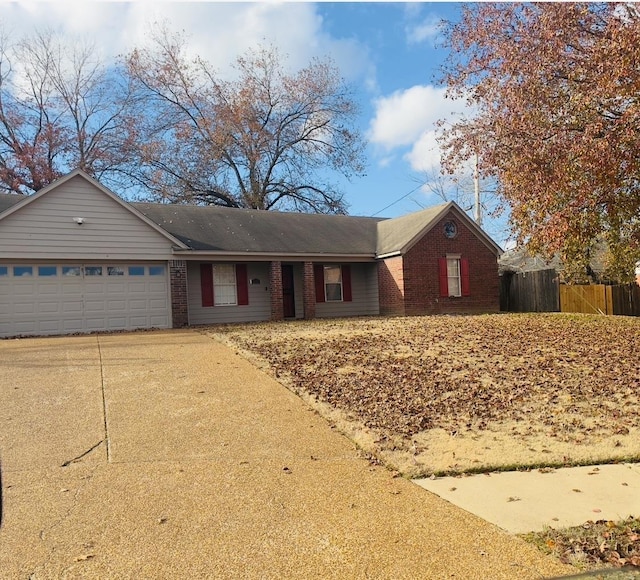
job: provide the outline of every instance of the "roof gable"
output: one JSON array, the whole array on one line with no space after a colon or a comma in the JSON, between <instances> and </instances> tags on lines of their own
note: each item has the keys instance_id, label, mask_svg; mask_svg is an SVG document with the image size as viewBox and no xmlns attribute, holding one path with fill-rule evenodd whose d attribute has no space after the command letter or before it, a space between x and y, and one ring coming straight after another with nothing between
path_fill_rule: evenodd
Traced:
<instances>
[{"instance_id":1,"label":"roof gable","mask_svg":"<svg viewBox=\"0 0 640 580\"><path fill-rule=\"evenodd\" d=\"M97 189L103 194L115 202L125 210L130 213L143 222L148 226L179 247L187 248L181 241L175 238L168 232L160 227L114 193L81 170L77 169L43 188L34 194L29 196L21 196L7 195L5 200L0 201L0 226L2 221L17 212L21 211L38 200L67 183L76 178L81 178ZM22 198L17 201L15 197Z\"/></svg>"},{"instance_id":2,"label":"roof gable","mask_svg":"<svg viewBox=\"0 0 640 580\"><path fill-rule=\"evenodd\" d=\"M448 202L416 212L395 218L379 222L377 226L377 243L376 254L378 258L404 254L436 225L447 213L452 212L491 250L497 255L502 253L501 248L454 202Z\"/></svg>"}]
</instances>

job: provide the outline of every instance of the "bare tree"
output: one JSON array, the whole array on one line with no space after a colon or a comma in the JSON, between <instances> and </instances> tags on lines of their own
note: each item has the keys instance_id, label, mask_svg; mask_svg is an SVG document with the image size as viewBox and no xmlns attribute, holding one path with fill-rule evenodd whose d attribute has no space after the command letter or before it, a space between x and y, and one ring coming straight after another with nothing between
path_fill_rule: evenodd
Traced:
<instances>
[{"instance_id":1,"label":"bare tree","mask_svg":"<svg viewBox=\"0 0 640 580\"><path fill-rule=\"evenodd\" d=\"M133 101L124 77L101 62L93 46L86 44L69 44L51 31L43 31L23 38L13 44L5 33L0 35L0 190L26 194L37 191L72 169L79 168L105 181L116 179L121 169L130 159L135 136Z\"/></svg>"},{"instance_id":2,"label":"bare tree","mask_svg":"<svg viewBox=\"0 0 640 580\"><path fill-rule=\"evenodd\" d=\"M446 202L453 201L458 205L490 235L495 239L504 239L508 234L508 228L504 219L504 207L498 196L495 180L478 178L478 188L479 208L476 207L476 201L474 177L469 171L460 170L454 173L444 172L435 167L416 176L414 180L422 185L421 191L431 194ZM477 219L477 212L480 216L480 220ZM423 206L417 200L418 205Z\"/></svg>"},{"instance_id":3,"label":"bare tree","mask_svg":"<svg viewBox=\"0 0 640 580\"><path fill-rule=\"evenodd\" d=\"M148 103L143 128L143 143L137 177L156 199L259 209L288 209L342 214L346 208L342 193L328 180L331 171L350 177L362 172L364 143L354 124L357 108L346 85L331 62L316 60L300 71L288 73L281 55L272 47L250 51L235 62L235 78L225 80L202 58L187 58L185 39L163 29L157 29L151 48L136 49L126 57L127 71L138 92Z\"/></svg>"}]
</instances>

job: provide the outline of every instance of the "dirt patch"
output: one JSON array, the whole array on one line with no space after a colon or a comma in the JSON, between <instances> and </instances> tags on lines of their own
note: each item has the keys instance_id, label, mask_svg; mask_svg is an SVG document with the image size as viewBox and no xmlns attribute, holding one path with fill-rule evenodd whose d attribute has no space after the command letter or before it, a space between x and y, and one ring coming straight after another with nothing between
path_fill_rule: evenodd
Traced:
<instances>
[{"instance_id":1,"label":"dirt patch","mask_svg":"<svg viewBox=\"0 0 640 580\"><path fill-rule=\"evenodd\" d=\"M210 327L205 331L241 350L316 407L364 449L408 476L549 465L583 464L640 458L640 357L640 320L634 318L551 314L504 314L480 316L446 316L325 320Z\"/></svg>"}]
</instances>

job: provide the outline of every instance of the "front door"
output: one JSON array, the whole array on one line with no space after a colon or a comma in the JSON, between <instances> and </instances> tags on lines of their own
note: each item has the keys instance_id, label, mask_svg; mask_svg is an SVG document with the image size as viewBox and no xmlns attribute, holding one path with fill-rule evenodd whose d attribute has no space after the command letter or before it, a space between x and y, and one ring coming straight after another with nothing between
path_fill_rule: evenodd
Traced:
<instances>
[{"instance_id":1,"label":"front door","mask_svg":"<svg viewBox=\"0 0 640 580\"><path fill-rule=\"evenodd\" d=\"M282 276L283 298L283 312L285 318L295 318L295 305L294 282L293 265L282 265Z\"/></svg>"}]
</instances>

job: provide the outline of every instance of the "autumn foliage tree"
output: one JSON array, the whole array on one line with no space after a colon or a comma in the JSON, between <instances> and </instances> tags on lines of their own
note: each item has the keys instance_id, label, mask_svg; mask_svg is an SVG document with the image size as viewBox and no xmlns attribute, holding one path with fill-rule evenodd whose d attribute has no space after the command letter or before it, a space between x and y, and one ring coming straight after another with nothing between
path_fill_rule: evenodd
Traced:
<instances>
[{"instance_id":1,"label":"autumn foliage tree","mask_svg":"<svg viewBox=\"0 0 640 580\"><path fill-rule=\"evenodd\" d=\"M151 47L136 49L126 57L127 73L148 106L141 128L143 145L139 165L139 181L151 190L156 199L258 209L287 209L339 214L345 211L344 195L330 182L330 174L336 171L348 177L363 172L363 141L354 126L358 110L337 70L329 61L316 60L298 72L287 72L284 60L274 48L265 47L250 51L236 60L232 76L223 77L201 57L189 57L185 39L163 30L156 30Z\"/></svg>"},{"instance_id":2,"label":"autumn foliage tree","mask_svg":"<svg viewBox=\"0 0 640 580\"><path fill-rule=\"evenodd\" d=\"M528 243L532 251L550 255L559 251L567 263L587 265L590 252L598 240L605 240L610 250L609 276L623 282L632 279L635 262L640 259L640 76L640 7L634 4L602 3L475 3L464 6L460 20L446 27L446 43L451 52L443 73L451 97L466 97L475 114L458 122L444 132L442 141L446 148L445 164L450 171L477 153L483 175L498 178L500 196L511 206L512 222L520 241Z\"/></svg>"},{"instance_id":3,"label":"autumn foliage tree","mask_svg":"<svg viewBox=\"0 0 640 580\"><path fill-rule=\"evenodd\" d=\"M95 48L88 44L72 43L50 31L40 31L13 41L4 33L0 34L0 191L27 194L37 191L72 169L79 168L108 183L117 182L118 175L126 177L129 171L123 171L130 160L135 141L135 105L125 79L98 58Z\"/></svg>"}]
</instances>

